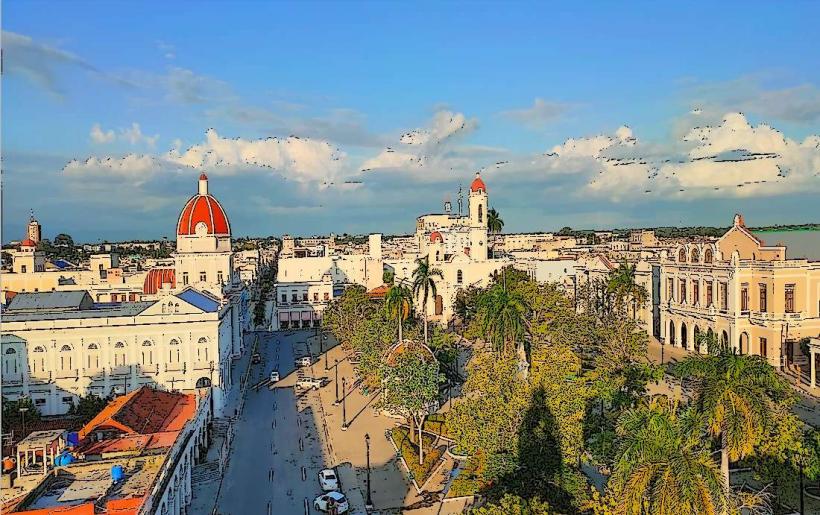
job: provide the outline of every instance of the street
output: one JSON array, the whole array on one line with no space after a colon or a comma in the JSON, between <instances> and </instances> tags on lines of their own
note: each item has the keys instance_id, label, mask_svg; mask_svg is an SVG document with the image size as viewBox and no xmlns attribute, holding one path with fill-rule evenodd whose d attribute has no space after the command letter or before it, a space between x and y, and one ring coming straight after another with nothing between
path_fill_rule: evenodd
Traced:
<instances>
[{"instance_id":1,"label":"street","mask_svg":"<svg viewBox=\"0 0 820 515\"><path fill-rule=\"evenodd\" d=\"M306 354L306 331L271 333L261 331L258 350L263 363L252 365L243 413L235 424L233 443L218 502L218 513L225 515L297 513L314 513L312 505L314 498L321 493L317 478L320 469L332 466L316 429L318 396L315 391L295 390L296 374L294 363L295 356ZM253 386L268 378L272 370L278 370L282 379L271 391L266 385L254 390ZM321 367L316 366L317 377L321 377Z\"/></svg>"}]
</instances>

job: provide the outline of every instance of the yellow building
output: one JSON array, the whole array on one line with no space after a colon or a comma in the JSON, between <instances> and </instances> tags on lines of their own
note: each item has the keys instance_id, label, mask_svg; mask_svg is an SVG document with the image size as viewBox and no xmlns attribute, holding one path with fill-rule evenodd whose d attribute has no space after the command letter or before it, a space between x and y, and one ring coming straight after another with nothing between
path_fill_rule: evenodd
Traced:
<instances>
[{"instance_id":1,"label":"yellow building","mask_svg":"<svg viewBox=\"0 0 820 515\"><path fill-rule=\"evenodd\" d=\"M733 226L716 242L680 244L673 251L663 253L661 260L661 338L665 344L680 346L690 350L706 352L698 343L698 333L710 332L739 352L765 356L773 366L785 366L803 358L797 343L801 338L820 336L820 262L786 258L786 246L768 246L746 228L741 215L735 215Z\"/></svg>"}]
</instances>

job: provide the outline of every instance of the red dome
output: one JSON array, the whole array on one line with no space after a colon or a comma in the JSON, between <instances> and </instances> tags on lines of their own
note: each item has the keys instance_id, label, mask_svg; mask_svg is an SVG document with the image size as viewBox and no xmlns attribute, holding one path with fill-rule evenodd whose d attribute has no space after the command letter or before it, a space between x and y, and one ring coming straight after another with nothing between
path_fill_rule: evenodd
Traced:
<instances>
[{"instance_id":1,"label":"red dome","mask_svg":"<svg viewBox=\"0 0 820 515\"><path fill-rule=\"evenodd\" d=\"M22 247L36 247L36 245L31 239L27 238L20 243L21 248Z\"/></svg>"},{"instance_id":2,"label":"red dome","mask_svg":"<svg viewBox=\"0 0 820 515\"><path fill-rule=\"evenodd\" d=\"M476 173L476 177L472 182L470 188L471 192L476 192L481 191L485 193L488 191L485 184L481 178L479 173Z\"/></svg>"},{"instance_id":3,"label":"red dome","mask_svg":"<svg viewBox=\"0 0 820 515\"><path fill-rule=\"evenodd\" d=\"M169 283L173 289L176 287L175 274L175 270L172 268L154 268L149 271L145 278L143 292L147 294L156 294L161 288L162 284Z\"/></svg>"},{"instance_id":4,"label":"red dome","mask_svg":"<svg viewBox=\"0 0 820 515\"><path fill-rule=\"evenodd\" d=\"M443 243L443 237L440 232L436 231L435 231L430 234L430 241L434 243L439 242Z\"/></svg>"},{"instance_id":5,"label":"red dome","mask_svg":"<svg viewBox=\"0 0 820 515\"><path fill-rule=\"evenodd\" d=\"M188 200L183 209L178 220L177 235L196 235L197 224L204 223L207 229L205 234L230 236L230 228L228 219L222 206L213 196L208 193L207 177L203 172L199 178L199 192Z\"/></svg>"}]
</instances>

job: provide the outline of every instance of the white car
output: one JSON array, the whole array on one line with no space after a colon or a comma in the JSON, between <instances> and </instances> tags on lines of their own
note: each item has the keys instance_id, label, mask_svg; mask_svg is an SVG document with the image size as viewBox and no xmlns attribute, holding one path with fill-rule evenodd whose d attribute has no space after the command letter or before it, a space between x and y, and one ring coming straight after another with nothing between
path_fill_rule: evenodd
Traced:
<instances>
[{"instance_id":1,"label":"white car","mask_svg":"<svg viewBox=\"0 0 820 515\"><path fill-rule=\"evenodd\" d=\"M298 379L296 383L297 387L308 389L318 389L323 385L323 381L324 380L305 376Z\"/></svg>"},{"instance_id":2,"label":"white car","mask_svg":"<svg viewBox=\"0 0 820 515\"><path fill-rule=\"evenodd\" d=\"M306 356L298 358L295 361L295 365L298 367L304 367L311 366L312 362L311 357L309 356Z\"/></svg>"},{"instance_id":3,"label":"white car","mask_svg":"<svg viewBox=\"0 0 820 515\"><path fill-rule=\"evenodd\" d=\"M334 491L317 497L314 501L314 508L318 511L325 512L329 512L329 504L336 507L336 513L340 514L349 512L349 505L347 499L343 494L337 491Z\"/></svg>"},{"instance_id":4,"label":"white car","mask_svg":"<svg viewBox=\"0 0 820 515\"><path fill-rule=\"evenodd\" d=\"M270 382L273 383L278 382L280 379L280 375L278 371L279 370L273 370L270 375Z\"/></svg>"},{"instance_id":5,"label":"white car","mask_svg":"<svg viewBox=\"0 0 820 515\"><path fill-rule=\"evenodd\" d=\"M334 469L324 469L319 472L318 476L320 484L322 490L326 492L339 490L339 482Z\"/></svg>"}]
</instances>

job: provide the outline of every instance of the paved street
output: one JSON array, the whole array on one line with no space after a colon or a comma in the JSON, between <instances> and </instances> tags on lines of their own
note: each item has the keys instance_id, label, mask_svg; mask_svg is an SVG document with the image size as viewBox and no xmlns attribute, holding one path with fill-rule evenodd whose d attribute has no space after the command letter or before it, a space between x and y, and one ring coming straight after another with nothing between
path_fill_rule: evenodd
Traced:
<instances>
[{"instance_id":1,"label":"paved street","mask_svg":"<svg viewBox=\"0 0 820 515\"><path fill-rule=\"evenodd\" d=\"M316 393L293 390L296 379L294 361L296 354L305 352L307 332L266 333L260 333L259 351L264 362L252 366L243 413L235 424L234 440L218 503L218 513L223 514L304 514L306 501L310 513L314 513L311 503L320 490L316 477L319 470L331 463L317 432L313 413L319 399ZM255 391L253 386L269 376L273 369L278 369L283 379L271 390L264 386Z\"/></svg>"}]
</instances>

